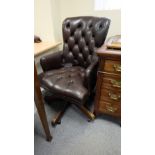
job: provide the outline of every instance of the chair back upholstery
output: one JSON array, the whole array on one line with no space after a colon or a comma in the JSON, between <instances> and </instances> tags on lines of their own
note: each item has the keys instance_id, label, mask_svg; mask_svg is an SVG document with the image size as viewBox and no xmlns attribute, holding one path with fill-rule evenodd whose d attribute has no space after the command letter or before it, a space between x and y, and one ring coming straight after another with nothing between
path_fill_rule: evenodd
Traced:
<instances>
[{"instance_id":1,"label":"chair back upholstery","mask_svg":"<svg viewBox=\"0 0 155 155\"><path fill-rule=\"evenodd\" d=\"M85 68L89 66L92 60L94 54L95 48L97 48L101 46L104 42L106 38L108 31L110 23L110 20L106 18L102 17L83 16L79 17L73 17L65 19L62 26L64 44L63 45L63 64L70 63L74 66L81 66Z\"/></svg>"}]
</instances>

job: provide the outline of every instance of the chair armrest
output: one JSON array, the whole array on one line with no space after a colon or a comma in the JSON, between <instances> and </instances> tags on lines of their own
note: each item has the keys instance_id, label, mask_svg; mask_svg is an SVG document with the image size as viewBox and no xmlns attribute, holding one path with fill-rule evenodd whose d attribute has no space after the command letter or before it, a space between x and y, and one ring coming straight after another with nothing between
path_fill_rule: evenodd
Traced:
<instances>
[{"instance_id":1,"label":"chair armrest","mask_svg":"<svg viewBox=\"0 0 155 155\"><path fill-rule=\"evenodd\" d=\"M86 80L87 86L90 91L94 91L91 89L93 89L96 83L97 70L98 66L99 59L98 56L94 55L92 61L92 63L87 67L86 72Z\"/></svg>"},{"instance_id":2,"label":"chair armrest","mask_svg":"<svg viewBox=\"0 0 155 155\"><path fill-rule=\"evenodd\" d=\"M44 72L49 70L56 69L60 68L62 65L62 51L58 51L60 52L57 52L50 54L46 56L44 56L40 59L40 63Z\"/></svg>"}]
</instances>

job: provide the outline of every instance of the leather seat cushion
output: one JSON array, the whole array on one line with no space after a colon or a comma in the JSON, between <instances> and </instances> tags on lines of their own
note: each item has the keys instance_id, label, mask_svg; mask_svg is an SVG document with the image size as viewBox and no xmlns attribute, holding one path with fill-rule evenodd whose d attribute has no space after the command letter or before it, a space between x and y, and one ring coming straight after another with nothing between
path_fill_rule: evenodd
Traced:
<instances>
[{"instance_id":1,"label":"leather seat cushion","mask_svg":"<svg viewBox=\"0 0 155 155\"><path fill-rule=\"evenodd\" d=\"M64 67L60 69L53 70L43 73L42 77L41 78L41 84L43 85L45 89L47 89L52 93L56 94L63 97L71 98L80 102L85 101L88 96L88 91L84 86L85 73L85 69L81 67L77 66L73 66L75 67Z\"/></svg>"}]
</instances>

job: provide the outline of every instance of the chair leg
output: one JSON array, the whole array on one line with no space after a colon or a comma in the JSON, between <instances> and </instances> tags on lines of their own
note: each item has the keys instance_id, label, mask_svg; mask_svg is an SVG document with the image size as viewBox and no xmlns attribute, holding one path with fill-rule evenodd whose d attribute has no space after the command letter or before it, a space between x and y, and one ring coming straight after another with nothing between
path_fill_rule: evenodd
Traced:
<instances>
[{"instance_id":1,"label":"chair leg","mask_svg":"<svg viewBox=\"0 0 155 155\"><path fill-rule=\"evenodd\" d=\"M90 120L94 120L95 119L95 115L92 113L82 105L80 105L76 104L77 107L87 116Z\"/></svg>"},{"instance_id":2,"label":"chair leg","mask_svg":"<svg viewBox=\"0 0 155 155\"><path fill-rule=\"evenodd\" d=\"M54 126L58 124L61 124L61 119L63 116L65 112L70 105L70 103L67 103L61 111L57 113L55 117L53 118L51 123L53 127Z\"/></svg>"}]
</instances>

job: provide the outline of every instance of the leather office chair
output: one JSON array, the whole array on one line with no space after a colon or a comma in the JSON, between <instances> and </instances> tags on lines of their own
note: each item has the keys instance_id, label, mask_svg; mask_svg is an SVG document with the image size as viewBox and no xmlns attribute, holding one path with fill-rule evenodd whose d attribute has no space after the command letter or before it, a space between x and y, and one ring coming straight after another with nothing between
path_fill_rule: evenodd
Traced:
<instances>
[{"instance_id":1,"label":"leather office chair","mask_svg":"<svg viewBox=\"0 0 155 155\"><path fill-rule=\"evenodd\" d=\"M107 35L110 23L110 20L106 18L95 17L89 16L83 16L79 17L74 17L65 19L62 26L63 36L63 51L61 51L42 57L40 61L43 71L44 71L40 77L42 87L48 92L54 94L53 97L57 97L62 99L66 101L66 105L64 109L56 115L52 122L53 125L61 123L59 122L69 104L71 103L75 105L92 121L95 117L84 105L92 93L96 82L96 76L98 64L98 58L95 53L95 48L97 48L104 44L105 39Z\"/></svg>"}]
</instances>

